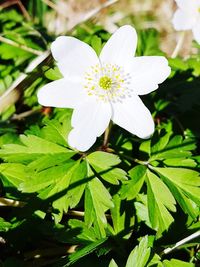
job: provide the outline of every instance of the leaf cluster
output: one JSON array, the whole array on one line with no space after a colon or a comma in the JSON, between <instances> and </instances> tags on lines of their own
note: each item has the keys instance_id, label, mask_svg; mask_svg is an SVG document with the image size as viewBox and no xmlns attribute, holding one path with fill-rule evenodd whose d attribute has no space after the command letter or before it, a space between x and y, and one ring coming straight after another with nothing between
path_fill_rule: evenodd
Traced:
<instances>
[{"instance_id":1,"label":"leaf cluster","mask_svg":"<svg viewBox=\"0 0 200 267\"><path fill-rule=\"evenodd\" d=\"M193 239L168 255L164 251L183 238L199 231L200 182L199 173L199 130L196 118L199 116L199 56L194 56L184 61L179 58L169 60L172 70L171 77L156 91L142 99L153 114L156 126L155 134L148 140L138 139L116 125L112 128L108 146L103 146L103 137L98 138L96 144L86 153L81 153L68 146L67 137L71 127L71 109L41 109L37 103L36 92L39 87L49 81L59 79L61 75L56 66L44 66L42 75L31 84L24 93L24 98L2 116L0 123L0 230L1 236L0 243L3 253L0 257L3 266L72 266L143 267L147 266L170 267L194 266L200 262L198 248L199 238ZM6 38L40 51L44 50L52 36L41 35L42 30L42 13L47 9L40 9L38 0L35 8L41 11L37 18L34 12L33 0L27 6L41 28L37 28L34 22L25 22L20 14L13 10L0 14L1 31ZM33 58L32 54L19 48L3 43L0 47L0 93L1 95ZM93 47L98 55L109 35L102 27L89 23L76 28L73 34ZM161 55L158 32L154 29L147 31L139 31L139 42L137 55ZM13 117L14 112L22 113L28 111L38 111L20 120Z\"/></svg>"}]
</instances>

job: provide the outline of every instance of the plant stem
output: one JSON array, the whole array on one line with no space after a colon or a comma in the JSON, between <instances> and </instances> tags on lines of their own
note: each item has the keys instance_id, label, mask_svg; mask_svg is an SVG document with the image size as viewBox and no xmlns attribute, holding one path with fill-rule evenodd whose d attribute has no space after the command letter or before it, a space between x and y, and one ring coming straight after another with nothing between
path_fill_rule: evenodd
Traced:
<instances>
[{"instance_id":1,"label":"plant stem","mask_svg":"<svg viewBox=\"0 0 200 267\"><path fill-rule=\"evenodd\" d=\"M198 237L200 237L200 230L198 230L198 231L187 237L176 243L173 247L169 248L166 248L163 252L162 254L168 254L170 253L175 249L182 245L183 245L189 241Z\"/></svg>"},{"instance_id":2,"label":"plant stem","mask_svg":"<svg viewBox=\"0 0 200 267\"><path fill-rule=\"evenodd\" d=\"M24 207L26 203L21 201L10 199L1 197L0 200L0 207L2 206L6 207L10 206L8 207Z\"/></svg>"},{"instance_id":3,"label":"plant stem","mask_svg":"<svg viewBox=\"0 0 200 267\"><path fill-rule=\"evenodd\" d=\"M29 110L22 113L18 114L15 113L11 118L11 120L17 120L19 121L24 119L34 114L40 113L41 112L41 108L38 109L37 107L37 109Z\"/></svg>"},{"instance_id":4,"label":"plant stem","mask_svg":"<svg viewBox=\"0 0 200 267\"><path fill-rule=\"evenodd\" d=\"M71 216L78 217L84 217L84 213L85 214L83 211L69 210L66 214Z\"/></svg>"},{"instance_id":5,"label":"plant stem","mask_svg":"<svg viewBox=\"0 0 200 267\"><path fill-rule=\"evenodd\" d=\"M119 154L119 156L121 156L127 159L128 160L132 161L141 165L144 165L149 167L150 166L151 166L148 161L142 161L138 159L134 158L133 157L122 154Z\"/></svg>"},{"instance_id":6,"label":"plant stem","mask_svg":"<svg viewBox=\"0 0 200 267\"><path fill-rule=\"evenodd\" d=\"M39 72L41 76L41 70L43 65L49 66L52 64L53 60L52 55L51 57L50 51L46 51L41 55L35 58L28 66L25 71L28 72L32 72L30 75L23 73L14 81L10 87L6 90L2 96L0 96L0 114L3 112L13 104L17 102L20 98L22 94L23 91L27 88L39 77ZM37 67L37 71L33 71L36 69Z\"/></svg>"},{"instance_id":7,"label":"plant stem","mask_svg":"<svg viewBox=\"0 0 200 267\"><path fill-rule=\"evenodd\" d=\"M21 49L36 55L39 56L43 54L43 51L39 51L26 46L15 42L15 41L8 39L2 36L0 36L0 42L2 42L10 45Z\"/></svg>"},{"instance_id":8,"label":"plant stem","mask_svg":"<svg viewBox=\"0 0 200 267\"><path fill-rule=\"evenodd\" d=\"M107 147L108 143L109 135L110 135L110 131L112 127L112 123L111 121L106 129L104 134L103 147Z\"/></svg>"},{"instance_id":9,"label":"plant stem","mask_svg":"<svg viewBox=\"0 0 200 267\"><path fill-rule=\"evenodd\" d=\"M22 13L26 19L27 21L31 21L31 18L28 12L20 0L12 0L8 1L4 1L1 5L0 3L0 9L3 9L11 6L16 4L20 8Z\"/></svg>"},{"instance_id":10,"label":"plant stem","mask_svg":"<svg viewBox=\"0 0 200 267\"><path fill-rule=\"evenodd\" d=\"M58 5L55 4L49 0L42 0L43 4L44 3L57 12L57 13L65 18L68 18L68 14L66 14L65 10L61 10L58 6Z\"/></svg>"},{"instance_id":11,"label":"plant stem","mask_svg":"<svg viewBox=\"0 0 200 267\"><path fill-rule=\"evenodd\" d=\"M178 54L183 44L184 39L185 35L185 33L186 32L182 31L179 36L179 38L177 42L176 46L173 52L172 53L171 58L173 58L177 57Z\"/></svg>"}]
</instances>

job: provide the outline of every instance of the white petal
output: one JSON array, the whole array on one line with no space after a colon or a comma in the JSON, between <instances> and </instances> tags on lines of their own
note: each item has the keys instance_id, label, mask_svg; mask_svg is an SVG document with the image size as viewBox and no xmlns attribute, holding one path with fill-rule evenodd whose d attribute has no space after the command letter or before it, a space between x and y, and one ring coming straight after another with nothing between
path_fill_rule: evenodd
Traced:
<instances>
[{"instance_id":1,"label":"white petal","mask_svg":"<svg viewBox=\"0 0 200 267\"><path fill-rule=\"evenodd\" d=\"M147 94L153 91L158 88L158 84L162 83L170 74L171 70L169 66L168 67L168 62L166 58L161 56L143 56L141 57L137 57L133 58L131 66L130 71L132 78L131 85L130 83L130 88L133 89L133 92L139 95L142 95Z\"/></svg>"},{"instance_id":2,"label":"white petal","mask_svg":"<svg viewBox=\"0 0 200 267\"><path fill-rule=\"evenodd\" d=\"M180 9L188 11L189 10L194 9L192 8L196 7L196 5L197 1L195 0L175 0L177 5Z\"/></svg>"},{"instance_id":3,"label":"white petal","mask_svg":"<svg viewBox=\"0 0 200 267\"><path fill-rule=\"evenodd\" d=\"M83 103L79 107L75 108L72 117L71 125L75 128L69 133L68 139L69 145L81 151L85 151L89 149L95 142L97 137L103 134L103 133L108 126L111 118L111 111L112 113L111 107L109 103L105 103L101 101L97 102L96 100L92 99L93 100L87 99L89 100Z\"/></svg>"},{"instance_id":4,"label":"white petal","mask_svg":"<svg viewBox=\"0 0 200 267\"><path fill-rule=\"evenodd\" d=\"M110 38L103 48L100 55L100 61L103 62L114 64L125 67L128 61L129 62L131 58L132 57L133 57L135 53L137 42L137 36L136 32L134 28L128 25L127 25L120 27Z\"/></svg>"},{"instance_id":5,"label":"white petal","mask_svg":"<svg viewBox=\"0 0 200 267\"><path fill-rule=\"evenodd\" d=\"M154 131L154 123L151 114L137 95L136 95L131 98L129 98L125 99L122 103L114 103L113 106L113 119L112 117L113 122L133 134L141 138L148 138Z\"/></svg>"},{"instance_id":6,"label":"white petal","mask_svg":"<svg viewBox=\"0 0 200 267\"><path fill-rule=\"evenodd\" d=\"M175 29L179 31L180 30L190 30L194 26L196 18L196 13L190 12L190 10L186 11L179 9L175 12L172 22L173 24Z\"/></svg>"},{"instance_id":7,"label":"white petal","mask_svg":"<svg viewBox=\"0 0 200 267\"><path fill-rule=\"evenodd\" d=\"M95 52L90 46L83 42L73 37L60 36L52 43L51 47L51 51L53 56L57 62L59 69L65 78L66 77L73 79L78 79L82 78L89 67L93 65L99 64L99 60Z\"/></svg>"},{"instance_id":8,"label":"white petal","mask_svg":"<svg viewBox=\"0 0 200 267\"><path fill-rule=\"evenodd\" d=\"M192 30L193 32L194 38L197 42L198 43L200 44L200 17L197 21L196 25L194 26Z\"/></svg>"},{"instance_id":9,"label":"white petal","mask_svg":"<svg viewBox=\"0 0 200 267\"><path fill-rule=\"evenodd\" d=\"M40 89L39 90L37 95L38 99L38 101L41 105L46 106L65 108L72 108L76 107L79 103L83 101L87 98L87 94L84 91L84 90L83 86L79 83L72 82L67 80L68 79L61 79L57 80L47 84Z\"/></svg>"},{"instance_id":10,"label":"white petal","mask_svg":"<svg viewBox=\"0 0 200 267\"><path fill-rule=\"evenodd\" d=\"M95 142L96 140L96 136L91 134L88 134L88 130L84 131L83 130L78 128L75 128L71 130L68 136L68 142L70 146L80 151L84 152L88 150Z\"/></svg>"}]
</instances>

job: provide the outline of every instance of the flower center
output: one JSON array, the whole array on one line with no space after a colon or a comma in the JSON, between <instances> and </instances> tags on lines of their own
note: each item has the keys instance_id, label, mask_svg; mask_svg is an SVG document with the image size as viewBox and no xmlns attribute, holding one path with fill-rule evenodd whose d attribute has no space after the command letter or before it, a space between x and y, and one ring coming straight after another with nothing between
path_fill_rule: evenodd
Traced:
<instances>
[{"instance_id":1,"label":"flower center","mask_svg":"<svg viewBox=\"0 0 200 267\"><path fill-rule=\"evenodd\" d=\"M99 85L102 89L107 90L111 89L112 83L112 79L111 78L107 76L104 76L100 78L99 81Z\"/></svg>"},{"instance_id":2,"label":"flower center","mask_svg":"<svg viewBox=\"0 0 200 267\"><path fill-rule=\"evenodd\" d=\"M129 73L125 72L123 68L115 64L107 64L103 63L100 65L91 66L85 74L84 87L87 92L88 96L94 96L99 100L101 100L105 102L118 102L116 101L122 102L124 98L128 97L130 96L132 91L129 87L131 77Z\"/></svg>"}]
</instances>

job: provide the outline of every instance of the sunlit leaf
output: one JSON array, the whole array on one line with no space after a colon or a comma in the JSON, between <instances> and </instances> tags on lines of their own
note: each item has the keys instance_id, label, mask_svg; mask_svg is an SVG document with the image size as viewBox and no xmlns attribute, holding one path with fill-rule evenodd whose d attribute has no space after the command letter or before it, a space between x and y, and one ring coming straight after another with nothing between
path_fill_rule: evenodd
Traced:
<instances>
[{"instance_id":1,"label":"sunlit leaf","mask_svg":"<svg viewBox=\"0 0 200 267\"><path fill-rule=\"evenodd\" d=\"M128 260L126 264L126 267L131 267L135 266L140 267L145 267L150 256L150 249L148 245L148 236L144 236L146 237L143 237L138 246L135 247L131 253L128 258Z\"/></svg>"},{"instance_id":2,"label":"sunlit leaf","mask_svg":"<svg viewBox=\"0 0 200 267\"><path fill-rule=\"evenodd\" d=\"M123 180L121 181L127 180L126 173L125 171L119 168L116 168L112 166L118 165L121 162L118 156L109 153L101 152L93 152L95 153L91 153L87 158L90 164L99 175L105 180L110 183L115 184L119 184L119 180Z\"/></svg>"},{"instance_id":3,"label":"sunlit leaf","mask_svg":"<svg viewBox=\"0 0 200 267\"><path fill-rule=\"evenodd\" d=\"M174 220L172 216L168 210L175 212L176 211L175 204L175 200L173 196L165 184L155 174L150 171L147 171L147 183L148 189L147 187L148 199L148 208L150 221L154 229L158 230L158 233L161 233L169 228L169 227Z\"/></svg>"}]
</instances>

